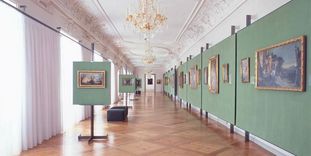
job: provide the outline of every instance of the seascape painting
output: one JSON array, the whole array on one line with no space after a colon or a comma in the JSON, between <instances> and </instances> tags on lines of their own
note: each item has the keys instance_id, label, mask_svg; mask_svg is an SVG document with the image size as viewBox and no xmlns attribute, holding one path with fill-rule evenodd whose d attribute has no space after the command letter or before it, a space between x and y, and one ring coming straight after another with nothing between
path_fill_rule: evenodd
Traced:
<instances>
[{"instance_id":1,"label":"seascape painting","mask_svg":"<svg viewBox=\"0 0 311 156\"><path fill-rule=\"evenodd\" d=\"M78 71L77 75L77 79L78 85L77 83L78 88L105 88L105 71L93 71L86 70L82 71Z\"/></svg>"},{"instance_id":2,"label":"seascape painting","mask_svg":"<svg viewBox=\"0 0 311 156\"><path fill-rule=\"evenodd\" d=\"M283 90L294 91L304 91L305 87L305 79L304 81L305 73L304 75L305 69L304 65L305 55L305 37L303 36L298 38L293 39L268 48L263 49L256 52L256 86L257 89Z\"/></svg>"}]
</instances>

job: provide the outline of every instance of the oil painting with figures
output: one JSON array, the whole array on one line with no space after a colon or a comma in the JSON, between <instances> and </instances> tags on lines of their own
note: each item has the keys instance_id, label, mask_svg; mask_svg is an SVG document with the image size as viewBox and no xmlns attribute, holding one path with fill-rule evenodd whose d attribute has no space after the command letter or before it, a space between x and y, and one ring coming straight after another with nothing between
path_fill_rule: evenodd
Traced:
<instances>
[{"instance_id":1,"label":"oil painting with figures","mask_svg":"<svg viewBox=\"0 0 311 156\"><path fill-rule=\"evenodd\" d=\"M78 88L105 88L105 71L88 71L84 70L86 71L78 71L77 77L78 81Z\"/></svg>"},{"instance_id":2,"label":"oil painting with figures","mask_svg":"<svg viewBox=\"0 0 311 156\"><path fill-rule=\"evenodd\" d=\"M241 60L240 68L241 78L241 82L244 83L249 83L250 81L250 72L249 67L250 69L249 61L250 63L250 58L245 58Z\"/></svg>"},{"instance_id":3,"label":"oil painting with figures","mask_svg":"<svg viewBox=\"0 0 311 156\"><path fill-rule=\"evenodd\" d=\"M218 84L219 86L218 77L218 68L219 56L217 55L215 56L214 56L210 58L209 59L208 70L209 68L208 77L209 75L208 80L209 91L212 93L217 94L219 93L219 88Z\"/></svg>"},{"instance_id":4,"label":"oil painting with figures","mask_svg":"<svg viewBox=\"0 0 311 156\"><path fill-rule=\"evenodd\" d=\"M305 36L300 36L302 37L297 38L275 45L274 46L257 51L256 55L257 59L256 68L257 69L256 74L256 88L259 89L280 90L295 91L304 91L305 87L304 77L305 67L304 68L305 61L304 63L305 57Z\"/></svg>"},{"instance_id":5,"label":"oil painting with figures","mask_svg":"<svg viewBox=\"0 0 311 156\"><path fill-rule=\"evenodd\" d=\"M198 86L198 70L197 72L198 68L196 64L194 67L193 65L192 69L191 67L189 73L190 77L189 82L190 80L189 85L190 83L190 88L196 89Z\"/></svg>"}]
</instances>

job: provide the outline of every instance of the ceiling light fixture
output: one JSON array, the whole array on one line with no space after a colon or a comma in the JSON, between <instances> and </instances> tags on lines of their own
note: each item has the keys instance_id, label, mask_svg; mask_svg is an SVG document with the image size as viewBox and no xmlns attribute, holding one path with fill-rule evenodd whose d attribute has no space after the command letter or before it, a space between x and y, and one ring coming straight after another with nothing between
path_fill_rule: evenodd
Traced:
<instances>
[{"instance_id":1,"label":"ceiling light fixture","mask_svg":"<svg viewBox=\"0 0 311 156\"><path fill-rule=\"evenodd\" d=\"M156 57L154 56L153 51L150 44L150 39L144 39L146 40L146 44L145 55L143 57L143 62L146 64L154 64L155 60L156 62Z\"/></svg>"},{"instance_id":2,"label":"ceiling light fixture","mask_svg":"<svg viewBox=\"0 0 311 156\"><path fill-rule=\"evenodd\" d=\"M160 27L166 23L167 19L167 17L163 15L160 11L159 6L155 3L157 3L157 0L139 0L138 8L133 12L132 13L130 8L128 8L127 13L126 22L127 20L128 24L133 26L135 30L144 34L144 38L149 38L153 37L154 33L158 31Z\"/></svg>"}]
</instances>

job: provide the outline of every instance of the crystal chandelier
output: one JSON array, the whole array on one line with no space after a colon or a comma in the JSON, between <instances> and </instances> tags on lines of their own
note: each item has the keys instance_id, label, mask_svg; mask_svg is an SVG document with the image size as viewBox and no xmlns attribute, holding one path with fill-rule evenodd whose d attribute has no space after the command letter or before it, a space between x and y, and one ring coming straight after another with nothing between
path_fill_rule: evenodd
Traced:
<instances>
[{"instance_id":1,"label":"crystal chandelier","mask_svg":"<svg viewBox=\"0 0 311 156\"><path fill-rule=\"evenodd\" d=\"M150 45L150 39L144 39L146 40L146 44L145 55L143 57L143 62L146 64L152 64L156 61L156 57L153 55L153 51Z\"/></svg>"},{"instance_id":2,"label":"crystal chandelier","mask_svg":"<svg viewBox=\"0 0 311 156\"><path fill-rule=\"evenodd\" d=\"M160 27L166 23L167 17L160 13L160 11L159 7L155 4L157 0L139 0L139 4L137 9L133 12L132 13L130 8L128 8L127 14L126 21L131 25L139 32L143 33L145 36L145 38L150 38L153 34L154 33L159 30Z\"/></svg>"}]
</instances>

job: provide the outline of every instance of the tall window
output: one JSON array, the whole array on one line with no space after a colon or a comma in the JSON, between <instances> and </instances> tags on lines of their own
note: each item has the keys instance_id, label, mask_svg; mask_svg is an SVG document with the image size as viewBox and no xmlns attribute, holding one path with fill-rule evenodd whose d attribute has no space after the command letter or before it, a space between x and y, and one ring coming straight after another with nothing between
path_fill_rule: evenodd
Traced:
<instances>
[{"instance_id":1,"label":"tall window","mask_svg":"<svg viewBox=\"0 0 311 156\"><path fill-rule=\"evenodd\" d=\"M0 18L1 23L0 30L0 44L1 42L0 51L0 69L1 73L0 80L1 84L0 91L1 96L0 101L0 132L1 136L0 143L0 151L1 155L15 155L19 153L21 149L21 138L22 109L25 103L25 68L24 33L24 28L22 16L17 12L15 10L0 2L0 11L1 9Z\"/></svg>"},{"instance_id":2,"label":"tall window","mask_svg":"<svg viewBox=\"0 0 311 156\"><path fill-rule=\"evenodd\" d=\"M68 38L64 36L61 36L61 96L62 114L63 130L65 131L71 128L77 123L83 119L84 115L84 110L83 106L73 105L73 83L72 85L73 79L73 62L76 61L82 61L82 50L80 45Z\"/></svg>"}]
</instances>

